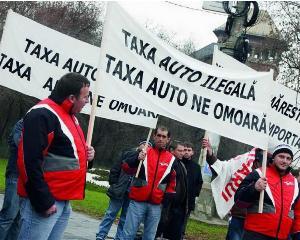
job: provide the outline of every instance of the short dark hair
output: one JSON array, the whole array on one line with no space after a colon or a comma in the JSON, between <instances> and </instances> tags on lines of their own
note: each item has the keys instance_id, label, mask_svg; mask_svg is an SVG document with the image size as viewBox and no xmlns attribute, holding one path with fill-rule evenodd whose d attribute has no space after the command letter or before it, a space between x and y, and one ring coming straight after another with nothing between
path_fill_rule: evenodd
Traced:
<instances>
[{"instance_id":1,"label":"short dark hair","mask_svg":"<svg viewBox=\"0 0 300 240\"><path fill-rule=\"evenodd\" d=\"M156 127L154 131L154 135L156 135L159 128L161 131L167 131L167 135L169 139L171 137L171 133L167 127L161 125L161 126Z\"/></svg>"},{"instance_id":2,"label":"short dark hair","mask_svg":"<svg viewBox=\"0 0 300 240\"><path fill-rule=\"evenodd\" d=\"M82 75L81 74L72 72L73 73L68 73L62 76L57 82L50 96L51 99L58 103L62 103L69 95L73 95L77 98L79 97L81 88L84 87L88 87L90 86L90 82L87 78Z\"/></svg>"},{"instance_id":3,"label":"short dark hair","mask_svg":"<svg viewBox=\"0 0 300 240\"><path fill-rule=\"evenodd\" d=\"M186 142L185 141L184 146L188 148L192 148L194 151L194 145L190 142Z\"/></svg>"},{"instance_id":4,"label":"short dark hair","mask_svg":"<svg viewBox=\"0 0 300 240\"><path fill-rule=\"evenodd\" d=\"M175 140L173 141L172 141L169 147L169 151L172 151L176 149L179 145L184 146L184 143L180 141L176 140Z\"/></svg>"}]
</instances>

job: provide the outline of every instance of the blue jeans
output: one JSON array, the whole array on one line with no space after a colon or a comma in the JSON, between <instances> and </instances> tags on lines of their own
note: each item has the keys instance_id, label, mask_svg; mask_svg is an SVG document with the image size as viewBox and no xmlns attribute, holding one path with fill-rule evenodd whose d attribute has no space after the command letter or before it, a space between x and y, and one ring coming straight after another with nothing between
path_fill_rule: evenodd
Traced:
<instances>
[{"instance_id":1,"label":"blue jeans","mask_svg":"<svg viewBox=\"0 0 300 240\"><path fill-rule=\"evenodd\" d=\"M104 240L106 237L109 231L114 220L115 220L118 213L121 208L122 208L120 219L118 225L117 231L115 236L115 240L119 240L123 239L121 237L123 233L123 227L125 222L126 216L127 211L129 203L129 199L126 195L123 200L122 198L121 200L111 198L107 209L102 221L99 226L99 230L97 234L96 235L96 240Z\"/></svg>"},{"instance_id":2,"label":"blue jeans","mask_svg":"<svg viewBox=\"0 0 300 240\"><path fill-rule=\"evenodd\" d=\"M144 221L144 229L143 240L154 240L161 213L161 206L152 204L145 202L137 202L131 199L128 209L125 223L123 231L124 234L122 240L133 240L136 234L138 228L141 222Z\"/></svg>"},{"instance_id":3,"label":"blue jeans","mask_svg":"<svg viewBox=\"0 0 300 240\"><path fill-rule=\"evenodd\" d=\"M234 216L230 219L229 223L228 230L226 238L226 240L242 240L244 232L244 220L243 218L235 217Z\"/></svg>"},{"instance_id":4,"label":"blue jeans","mask_svg":"<svg viewBox=\"0 0 300 240\"><path fill-rule=\"evenodd\" d=\"M20 224L19 201L19 197L17 194L17 177L13 176L6 178L5 191L4 200L3 204L2 209L0 212L0 240L16 240L18 236L19 232Z\"/></svg>"},{"instance_id":5,"label":"blue jeans","mask_svg":"<svg viewBox=\"0 0 300 240\"><path fill-rule=\"evenodd\" d=\"M60 240L62 237L65 229L68 223L69 218L71 213L71 207L68 201L54 201L57 208L57 212L49 217L45 217L38 213L33 209L29 199L27 198L22 198L20 207L21 217L21 228L18 240Z\"/></svg>"}]
</instances>

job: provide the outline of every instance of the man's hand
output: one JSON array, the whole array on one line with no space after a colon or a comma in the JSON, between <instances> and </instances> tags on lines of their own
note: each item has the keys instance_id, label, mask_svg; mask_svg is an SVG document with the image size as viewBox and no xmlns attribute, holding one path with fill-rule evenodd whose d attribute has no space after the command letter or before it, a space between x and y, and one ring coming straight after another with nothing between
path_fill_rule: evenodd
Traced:
<instances>
[{"instance_id":1,"label":"man's hand","mask_svg":"<svg viewBox=\"0 0 300 240\"><path fill-rule=\"evenodd\" d=\"M256 182L255 185L255 189L260 192L266 189L267 183L267 179L265 177L261 177L263 178L259 178Z\"/></svg>"},{"instance_id":2,"label":"man's hand","mask_svg":"<svg viewBox=\"0 0 300 240\"><path fill-rule=\"evenodd\" d=\"M95 155L95 151L93 147L91 146L86 146L87 152L87 159L88 161L92 161L93 160Z\"/></svg>"},{"instance_id":3,"label":"man's hand","mask_svg":"<svg viewBox=\"0 0 300 240\"><path fill-rule=\"evenodd\" d=\"M57 211L56 205L54 203L45 213L45 217L47 217L51 216L51 215L56 213Z\"/></svg>"},{"instance_id":4,"label":"man's hand","mask_svg":"<svg viewBox=\"0 0 300 240\"><path fill-rule=\"evenodd\" d=\"M146 151L144 148L143 150L139 152L138 159L138 160L143 161L145 159L146 155Z\"/></svg>"},{"instance_id":5,"label":"man's hand","mask_svg":"<svg viewBox=\"0 0 300 240\"><path fill-rule=\"evenodd\" d=\"M202 143L202 148L207 148L207 153L210 157L211 156L213 155L212 150L211 143L210 145L209 139L207 139L203 138Z\"/></svg>"}]
</instances>

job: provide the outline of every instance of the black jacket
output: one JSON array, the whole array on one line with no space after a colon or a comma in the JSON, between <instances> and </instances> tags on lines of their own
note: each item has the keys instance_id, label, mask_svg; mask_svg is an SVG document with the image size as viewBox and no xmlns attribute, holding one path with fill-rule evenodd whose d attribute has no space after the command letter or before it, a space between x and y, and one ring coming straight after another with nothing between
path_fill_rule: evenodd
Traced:
<instances>
[{"instance_id":1,"label":"black jacket","mask_svg":"<svg viewBox=\"0 0 300 240\"><path fill-rule=\"evenodd\" d=\"M121 167L122 166L122 162L132 158L137 158L138 152L135 150L130 150L132 151L127 151L123 152L121 157L119 161L111 168L109 176L109 182L110 186L107 192L107 195L111 198L118 199L122 199L127 195L132 176L124 172Z\"/></svg>"},{"instance_id":2,"label":"black jacket","mask_svg":"<svg viewBox=\"0 0 300 240\"><path fill-rule=\"evenodd\" d=\"M195 198L199 196L202 186L203 182L200 165L194 162L193 160L183 159L182 161L184 164L186 168L187 172L187 176L188 196L188 209L189 211L193 211L195 208Z\"/></svg>"}]
</instances>

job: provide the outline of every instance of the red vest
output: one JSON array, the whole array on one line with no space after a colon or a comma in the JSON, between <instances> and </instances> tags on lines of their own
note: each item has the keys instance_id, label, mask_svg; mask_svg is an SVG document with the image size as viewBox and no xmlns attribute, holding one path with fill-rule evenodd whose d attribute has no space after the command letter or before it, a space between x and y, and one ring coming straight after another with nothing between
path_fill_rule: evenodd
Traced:
<instances>
[{"instance_id":1,"label":"red vest","mask_svg":"<svg viewBox=\"0 0 300 240\"><path fill-rule=\"evenodd\" d=\"M153 204L160 204L163 198L165 192L175 193L176 179L176 174L172 167L174 162L175 158L171 153L165 150L159 151L158 149L150 147L147 151L147 157L143 162L143 166L139 175L140 177L143 170L144 172L145 179L138 179L138 184L135 184L135 179L130 189L129 197L134 200L144 202L149 202Z\"/></svg>"},{"instance_id":2,"label":"red vest","mask_svg":"<svg viewBox=\"0 0 300 240\"><path fill-rule=\"evenodd\" d=\"M33 109L45 108L49 110L49 116L55 115L60 123L61 130L65 138L70 140L66 141L65 148L74 153L74 157L68 157L52 153L48 151L53 143L53 139L61 137L55 135L55 130L48 133L48 145L43 152L43 177L48 186L51 193L56 200L71 200L76 199L80 200L84 198L84 192L86 176L87 161L85 141L84 135L75 116L70 114L61 106L49 99L45 99L33 107ZM27 197L25 186L27 180L27 176L23 156L24 158L23 149L23 136L19 144L18 163L19 172L18 187L18 194L23 197Z\"/></svg>"},{"instance_id":3,"label":"red vest","mask_svg":"<svg viewBox=\"0 0 300 240\"><path fill-rule=\"evenodd\" d=\"M294 216L292 206L299 192L297 180L289 173L281 177L278 173L275 167L272 165L267 168L266 175L268 183L265 193L268 195L272 202L272 205L264 203L263 214L257 213L258 207L258 202L248 209L248 211L245 222L244 227L247 230L257 232L262 234L268 236L280 239L286 239L290 233ZM260 169L255 170L260 172Z\"/></svg>"}]
</instances>

